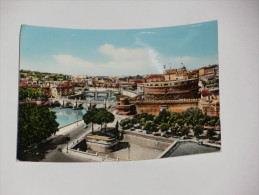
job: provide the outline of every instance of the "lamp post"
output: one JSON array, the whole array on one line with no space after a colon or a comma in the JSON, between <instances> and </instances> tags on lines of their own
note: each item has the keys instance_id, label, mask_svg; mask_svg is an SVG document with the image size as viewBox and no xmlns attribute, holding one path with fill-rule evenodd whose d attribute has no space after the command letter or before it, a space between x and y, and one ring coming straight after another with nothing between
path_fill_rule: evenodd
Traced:
<instances>
[{"instance_id":1,"label":"lamp post","mask_svg":"<svg viewBox=\"0 0 259 195\"><path fill-rule=\"evenodd\" d=\"M77 111L77 127L78 125L78 109Z\"/></svg>"},{"instance_id":2,"label":"lamp post","mask_svg":"<svg viewBox=\"0 0 259 195\"><path fill-rule=\"evenodd\" d=\"M128 144L128 159L130 162L130 144Z\"/></svg>"}]
</instances>

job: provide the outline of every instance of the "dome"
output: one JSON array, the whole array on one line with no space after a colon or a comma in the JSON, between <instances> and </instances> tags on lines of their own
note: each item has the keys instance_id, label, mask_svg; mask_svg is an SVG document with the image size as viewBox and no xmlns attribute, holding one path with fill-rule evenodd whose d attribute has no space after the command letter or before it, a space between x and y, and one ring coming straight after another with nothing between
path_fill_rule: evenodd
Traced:
<instances>
[{"instance_id":1,"label":"dome","mask_svg":"<svg viewBox=\"0 0 259 195\"><path fill-rule=\"evenodd\" d=\"M181 65L179 69L177 70L186 70L186 68L182 62Z\"/></svg>"}]
</instances>

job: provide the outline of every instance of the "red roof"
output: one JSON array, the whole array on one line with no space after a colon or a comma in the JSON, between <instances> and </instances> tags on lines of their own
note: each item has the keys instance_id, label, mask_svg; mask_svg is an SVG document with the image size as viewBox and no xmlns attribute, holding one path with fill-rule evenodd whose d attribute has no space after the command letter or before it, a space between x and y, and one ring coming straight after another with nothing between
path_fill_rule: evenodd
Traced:
<instances>
[{"instance_id":1,"label":"red roof","mask_svg":"<svg viewBox=\"0 0 259 195\"><path fill-rule=\"evenodd\" d=\"M157 78L164 78L164 75L148 75L146 78L148 79Z\"/></svg>"},{"instance_id":2,"label":"red roof","mask_svg":"<svg viewBox=\"0 0 259 195\"><path fill-rule=\"evenodd\" d=\"M23 85L19 85L20 87L33 88L38 88L38 86L33 86Z\"/></svg>"},{"instance_id":3,"label":"red roof","mask_svg":"<svg viewBox=\"0 0 259 195\"><path fill-rule=\"evenodd\" d=\"M201 93L202 96L206 96L211 95L211 92L207 90L203 90Z\"/></svg>"},{"instance_id":4,"label":"red roof","mask_svg":"<svg viewBox=\"0 0 259 195\"><path fill-rule=\"evenodd\" d=\"M198 73L194 71L193 72L189 72L188 75L194 75Z\"/></svg>"},{"instance_id":5,"label":"red roof","mask_svg":"<svg viewBox=\"0 0 259 195\"><path fill-rule=\"evenodd\" d=\"M131 82L135 82L142 83L144 81L140 80L136 80L138 79L134 80L131 80Z\"/></svg>"}]
</instances>

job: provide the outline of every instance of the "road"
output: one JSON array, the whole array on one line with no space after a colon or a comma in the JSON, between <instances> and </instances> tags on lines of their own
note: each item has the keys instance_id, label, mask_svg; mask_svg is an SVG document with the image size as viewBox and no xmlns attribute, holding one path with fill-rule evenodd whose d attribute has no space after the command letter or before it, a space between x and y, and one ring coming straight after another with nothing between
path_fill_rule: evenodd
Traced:
<instances>
[{"instance_id":1,"label":"road","mask_svg":"<svg viewBox=\"0 0 259 195\"><path fill-rule=\"evenodd\" d=\"M55 149L49 151L45 154L45 158L41 161L44 162L94 162L93 160L85 158L71 154L67 153L67 148L67 144L57 145L59 146ZM79 121L81 122L75 123L73 124L63 128L56 134L59 135L65 135L69 134L70 136L70 140L68 144L69 145L85 136L88 133L92 131L92 127L90 124L89 127L85 129L83 128L85 124L83 121ZM115 111L111 112L115 115L115 119L114 122L107 125L109 127L115 127L117 121L121 121L123 119L129 117L115 114ZM100 126L96 124L94 126L94 130L97 130ZM59 147L62 151L63 152L57 151Z\"/></svg>"},{"instance_id":2,"label":"road","mask_svg":"<svg viewBox=\"0 0 259 195\"><path fill-rule=\"evenodd\" d=\"M66 153L67 151L67 144L61 144L63 145L59 145L56 149L50 151L46 154L44 160L43 158L42 162L93 162L93 160L88 159L72 155L68 153ZM91 128L89 127L86 129L83 128L84 124L85 123L81 122L78 125L78 127L76 123L70 126L71 129L68 131L64 131L64 133L60 132L59 135L63 135L70 134L70 140L68 144L70 144L76 141L84 136L87 132L91 131ZM59 148L63 151L62 152L58 151L58 147Z\"/></svg>"}]
</instances>

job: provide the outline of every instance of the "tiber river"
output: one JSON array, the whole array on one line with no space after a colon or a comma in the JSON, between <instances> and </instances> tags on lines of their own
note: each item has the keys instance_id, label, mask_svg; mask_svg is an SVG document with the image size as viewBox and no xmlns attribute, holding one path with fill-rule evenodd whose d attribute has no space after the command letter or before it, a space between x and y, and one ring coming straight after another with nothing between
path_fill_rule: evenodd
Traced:
<instances>
[{"instance_id":1,"label":"tiber river","mask_svg":"<svg viewBox=\"0 0 259 195\"><path fill-rule=\"evenodd\" d=\"M71 108L58 108L60 107L50 108L52 109L50 110L55 112L57 117L56 120L59 124L59 128L75 122L81 120L82 120L83 116L87 111L87 107L84 105L83 104L83 109L79 110L74 110ZM106 94L101 95L103 96L99 95L97 98L98 102L99 101L107 100L108 96L107 98ZM95 98L91 96L86 96L85 99L89 100L93 100ZM116 98L113 95L111 98L112 100ZM98 105L95 107L97 108L100 106Z\"/></svg>"},{"instance_id":2,"label":"tiber river","mask_svg":"<svg viewBox=\"0 0 259 195\"><path fill-rule=\"evenodd\" d=\"M86 113L86 109L85 108L81 110L74 110L71 108L62 108L57 107L53 108L50 108L52 109L50 110L55 112L57 117L56 120L59 124L59 128L82 119L83 115Z\"/></svg>"}]
</instances>

